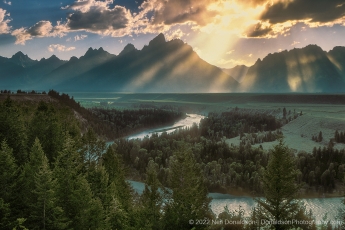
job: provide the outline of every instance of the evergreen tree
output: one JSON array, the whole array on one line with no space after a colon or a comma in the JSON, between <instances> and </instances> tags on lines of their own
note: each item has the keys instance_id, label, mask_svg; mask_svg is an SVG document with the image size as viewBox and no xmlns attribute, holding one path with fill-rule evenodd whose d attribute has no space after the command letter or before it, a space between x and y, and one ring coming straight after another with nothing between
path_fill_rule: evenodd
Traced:
<instances>
[{"instance_id":1,"label":"evergreen tree","mask_svg":"<svg viewBox=\"0 0 345 230\"><path fill-rule=\"evenodd\" d=\"M10 200L17 170L17 166L16 166L14 157L13 156L13 151L7 144L5 140L1 141L0 156L0 196L3 200L3 202L8 203Z\"/></svg>"},{"instance_id":2,"label":"evergreen tree","mask_svg":"<svg viewBox=\"0 0 345 230\"><path fill-rule=\"evenodd\" d=\"M208 227L207 225L196 225L188 220L198 220L206 218L211 219L210 200L207 196L208 192L205 183L204 178L199 165L195 161L192 151L189 149L184 149L176 152L169 160L169 171L168 184L171 191L167 190L167 201L165 206L164 229L191 229L195 226L195 229L204 229Z\"/></svg>"},{"instance_id":3,"label":"evergreen tree","mask_svg":"<svg viewBox=\"0 0 345 230\"><path fill-rule=\"evenodd\" d=\"M35 228L42 229L65 229L68 225L63 215L63 211L61 207L57 206L57 201L55 192L56 182L52 177L52 172L49 167L48 160L45 155L42 160L42 164L39 169L35 176L35 188L32 192L36 195L36 199L31 206L31 210L30 218L35 224Z\"/></svg>"},{"instance_id":4,"label":"evergreen tree","mask_svg":"<svg viewBox=\"0 0 345 230\"><path fill-rule=\"evenodd\" d=\"M320 142L323 140L322 132L320 131L318 136L317 141Z\"/></svg>"},{"instance_id":5,"label":"evergreen tree","mask_svg":"<svg viewBox=\"0 0 345 230\"><path fill-rule=\"evenodd\" d=\"M13 151L7 144L4 139L1 144L0 151L0 208L0 229L7 229L10 225L13 220L11 217L11 209L10 204L13 192L14 181L16 180L16 176L17 168L13 155Z\"/></svg>"},{"instance_id":6,"label":"evergreen tree","mask_svg":"<svg viewBox=\"0 0 345 230\"><path fill-rule=\"evenodd\" d=\"M106 214L107 216L106 220L108 225L110 229L130 229L130 226L134 226L134 225L130 223L130 218L129 214L124 208L121 203L116 197L115 195L112 195L107 207ZM114 190L114 183L112 183L111 186ZM137 218L137 216L134 217Z\"/></svg>"},{"instance_id":7,"label":"evergreen tree","mask_svg":"<svg viewBox=\"0 0 345 230\"><path fill-rule=\"evenodd\" d=\"M162 229L161 223L162 213L161 211L163 202L162 190L162 186L159 181L157 177L157 173L158 165L151 160L148 165L146 171L146 175L145 188L141 196L141 216L139 225L143 225L150 229L157 230Z\"/></svg>"},{"instance_id":8,"label":"evergreen tree","mask_svg":"<svg viewBox=\"0 0 345 230\"><path fill-rule=\"evenodd\" d=\"M93 196L90 186L84 175L82 173L83 164L80 155L77 151L74 141L67 135L63 149L59 154L55 162L54 175L57 179L57 187L56 192L58 199L58 204L64 211L66 216L70 222L69 228L80 229L105 229L105 216L101 201Z\"/></svg>"},{"instance_id":9,"label":"evergreen tree","mask_svg":"<svg viewBox=\"0 0 345 230\"><path fill-rule=\"evenodd\" d=\"M63 134L61 124L57 116L57 112L54 107L50 104L41 101L37 107L36 111L33 118L30 123L29 130L30 130L29 135L29 143L33 143L36 138L39 138L43 149L46 154L48 159L50 163L54 162L56 157L58 153L61 149L63 144ZM59 112L62 113L61 109Z\"/></svg>"},{"instance_id":10,"label":"evergreen tree","mask_svg":"<svg viewBox=\"0 0 345 230\"><path fill-rule=\"evenodd\" d=\"M35 177L40 168L43 164L43 160L45 156L39 140L37 137L30 151L29 157L29 161L24 165L22 170L17 181L16 180L17 195L15 204L16 204L18 211L17 217L18 216L26 218L25 226L30 228L34 228L36 222L29 218L32 210L33 203L38 197L32 192L35 188Z\"/></svg>"},{"instance_id":11,"label":"evergreen tree","mask_svg":"<svg viewBox=\"0 0 345 230\"><path fill-rule=\"evenodd\" d=\"M10 220L10 206L7 202L6 204L2 198L0 198L0 199L0 229L9 229L11 221Z\"/></svg>"},{"instance_id":12,"label":"evergreen tree","mask_svg":"<svg viewBox=\"0 0 345 230\"><path fill-rule=\"evenodd\" d=\"M27 160L27 138L24 125L24 121L21 113L13 101L8 97L0 106L0 141L6 140L9 147L13 149L13 155L16 161L19 166L23 165Z\"/></svg>"},{"instance_id":13,"label":"evergreen tree","mask_svg":"<svg viewBox=\"0 0 345 230\"><path fill-rule=\"evenodd\" d=\"M110 146L107 150L102 159L106 170L109 176L109 183L114 183L115 189L115 196L118 202L120 202L122 207L123 207L126 212L130 212L130 210L132 207L132 189L130 185L126 182L125 177L125 169L119 155L115 151L113 146Z\"/></svg>"},{"instance_id":14,"label":"evergreen tree","mask_svg":"<svg viewBox=\"0 0 345 230\"><path fill-rule=\"evenodd\" d=\"M138 216L134 214L133 201L133 193L132 189L125 179L125 172L124 167L120 158L116 153L113 146L109 146L106 152L102 157L102 162L109 179L108 181L109 185L107 189L106 199L105 203L107 204L106 207L107 222L111 229L130 229L130 226L135 226L135 223L138 218Z\"/></svg>"},{"instance_id":15,"label":"evergreen tree","mask_svg":"<svg viewBox=\"0 0 345 230\"><path fill-rule=\"evenodd\" d=\"M97 164L99 160L100 160L102 155L105 151L106 149L106 145L104 141L98 139L96 133L91 128L83 135L82 140L82 145L83 143L82 152L83 160L85 163L85 167L88 168L92 167L92 165Z\"/></svg>"},{"instance_id":16,"label":"evergreen tree","mask_svg":"<svg viewBox=\"0 0 345 230\"><path fill-rule=\"evenodd\" d=\"M285 106L283 109L283 118L286 119L287 112Z\"/></svg>"},{"instance_id":17,"label":"evergreen tree","mask_svg":"<svg viewBox=\"0 0 345 230\"><path fill-rule=\"evenodd\" d=\"M274 147L270 154L269 161L267 167L262 174L262 184L265 196L265 200L259 199L257 201L261 211L261 219L265 219L270 221L274 220L275 222L271 225L275 229L291 229L293 226L285 224L281 224L280 221L287 221L295 219L301 206L295 198L300 187L296 183L296 177L298 174L294 158L291 154L287 146L285 146L281 140L279 144Z\"/></svg>"}]
</instances>

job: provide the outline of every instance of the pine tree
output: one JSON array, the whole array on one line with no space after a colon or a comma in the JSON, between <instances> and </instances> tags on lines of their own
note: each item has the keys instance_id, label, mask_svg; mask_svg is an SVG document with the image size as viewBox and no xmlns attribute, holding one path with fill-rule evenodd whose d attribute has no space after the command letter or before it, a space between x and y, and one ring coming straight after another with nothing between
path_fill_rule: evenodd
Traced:
<instances>
[{"instance_id":1,"label":"pine tree","mask_svg":"<svg viewBox=\"0 0 345 230\"><path fill-rule=\"evenodd\" d=\"M9 147L13 149L13 155L16 161L19 166L23 165L27 160L27 148L26 150L27 142L27 138L24 126L24 122L20 112L12 100L8 97L0 106L0 141L6 140Z\"/></svg>"},{"instance_id":2,"label":"pine tree","mask_svg":"<svg viewBox=\"0 0 345 230\"><path fill-rule=\"evenodd\" d=\"M283 118L286 119L287 112L285 106L283 109Z\"/></svg>"},{"instance_id":3,"label":"pine tree","mask_svg":"<svg viewBox=\"0 0 345 230\"><path fill-rule=\"evenodd\" d=\"M41 144L44 151L45 152L50 163L54 162L57 155L59 150L60 151L63 144L63 134L61 124L63 122L59 122L56 112L53 106L45 102L41 101L38 106L35 113L33 118L30 123L29 128L30 132L29 133L29 143L33 143L36 138L39 138Z\"/></svg>"},{"instance_id":4,"label":"pine tree","mask_svg":"<svg viewBox=\"0 0 345 230\"><path fill-rule=\"evenodd\" d=\"M340 141L340 135L338 131L339 130L336 130L334 138L335 140L335 142L339 143Z\"/></svg>"},{"instance_id":5,"label":"pine tree","mask_svg":"<svg viewBox=\"0 0 345 230\"><path fill-rule=\"evenodd\" d=\"M290 153L288 147L284 145L281 140L280 143L274 147L273 151L271 151L267 167L262 174L262 184L265 196L265 200L258 199L257 201L261 211L260 215L262 219L277 221L271 226L277 229L290 229L292 225L282 224L278 222L295 219L300 209L300 205L296 199L295 200L299 187L295 181L298 174L294 158Z\"/></svg>"},{"instance_id":6,"label":"pine tree","mask_svg":"<svg viewBox=\"0 0 345 230\"><path fill-rule=\"evenodd\" d=\"M106 207L107 223L109 223L111 229L130 229L130 226L135 226L135 222L137 222L138 216L134 213L133 192L131 186L126 182L125 177L125 170L119 155L115 151L113 146L109 146L105 154L102 155L102 162L109 178L108 182L109 184L107 191L105 204L106 203Z\"/></svg>"},{"instance_id":7,"label":"pine tree","mask_svg":"<svg viewBox=\"0 0 345 230\"><path fill-rule=\"evenodd\" d=\"M174 154L172 158L169 161L169 169L168 184L171 191L167 190L167 201L165 206L164 225L164 229L190 229L194 227L197 229L204 229L208 227L207 225L193 225L197 223L194 223L188 221L198 219L211 218L211 211L209 205L211 200L207 196L208 193L205 184L204 178L199 165L195 161L192 151L189 149L182 149Z\"/></svg>"},{"instance_id":8,"label":"pine tree","mask_svg":"<svg viewBox=\"0 0 345 230\"><path fill-rule=\"evenodd\" d=\"M115 194L117 201L121 203L121 206L127 211L125 212L130 212L133 205L132 200L132 189L130 185L126 182L125 177L125 170L122 162L119 155L116 152L112 146L110 146L102 157L103 163L107 172L109 176L109 183L114 183L115 189Z\"/></svg>"},{"instance_id":9,"label":"pine tree","mask_svg":"<svg viewBox=\"0 0 345 230\"><path fill-rule=\"evenodd\" d=\"M157 177L157 172L158 166L152 159L148 164L146 171L146 175L145 188L141 196L140 204L142 208L140 211L141 215L140 224L145 226L151 229L158 229L156 230L162 229L161 223L162 213L161 211L163 202L162 186Z\"/></svg>"},{"instance_id":10,"label":"pine tree","mask_svg":"<svg viewBox=\"0 0 345 230\"><path fill-rule=\"evenodd\" d=\"M4 202L8 203L10 199L17 170L17 165L15 164L15 160L13 156L13 151L7 144L5 140L1 142L0 157L0 198L2 198Z\"/></svg>"},{"instance_id":11,"label":"pine tree","mask_svg":"<svg viewBox=\"0 0 345 230\"><path fill-rule=\"evenodd\" d=\"M58 199L58 204L64 211L66 216L70 222L69 228L80 229L105 229L105 216L101 201L96 196L94 198L89 184L82 172L83 163L79 154L76 149L76 146L73 140L67 135L63 149L59 154L56 160L53 173L57 180L57 187L56 192Z\"/></svg>"},{"instance_id":12,"label":"pine tree","mask_svg":"<svg viewBox=\"0 0 345 230\"><path fill-rule=\"evenodd\" d=\"M320 131L318 136L317 141L320 142L323 140L322 132Z\"/></svg>"},{"instance_id":13,"label":"pine tree","mask_svg":"<svg viewBox=\"0 0 345 230\"><path fill-rule=\"evenodd\" d=\"M105 151L106 149L106 145L104 141L98 139L96 134L92 129L88 129L88 131L83 135L82 140L83 147L82 150L82 155L85 163L85 167L88 168L92 167L92 165L97 164L99 160L100 160L102 155Z\"/></svg>"},{"instance_id":14,"label":"pine tree","mask_svg":"<svg viewBox=\"0 0 345 230\"><path fill-rule=\"evenodd\" d=\"M13 156L13 150L7 145L6 141L2 141L0 151L0 208L0 229L4 229L9 228L11 221L11 210L10 204L13 192L14 182L16 181L17 167L15 163L15 160Z\"/></svg>"},{"instance_id":15,"label":"pine tree","mask_svg":"<svg viewBox=\"0 0 345 230\"><path fill-rule=\"evenodd\" d=\"M34 143L30 150L29 159L27 163L25 163L17 181L16 182L17 195L15 204L18 210L17 216L26 218L25 226L31 228L35 227L35 222L29 217L31 213L31 208L34 202L37 198L33 191L35 188L35 178L36 174L39 170L43 163L44 156L45 156L39 140L36 138Z\"/></svg>"},{"instance_id":16,"label":"pine tree","mask_svg":"<svg viewBox=\"0 0 345 230\"><path fill-rule=\"evenodd\" d=\"M55 192L56 182L52 176L52 172L49 167L48 160L45 155L42 160L42 164L39 169L35 176L35 188L32 192L36 195L36 199L31 206L31 210L30 218L35 224L35 228L44 229L65 229L68 225L67 221L64 217L63 211L61 207L57 206L57 200Z\"/></svg>"},{"instance_id":17,"label":"pine tree","mask_svg":"<svg viewBox=\"0 0 345 230\"><path fill-rule=\"evenodd\" d=\"M10 227L10 222L11 224L10 217L10 207L9 203L5 203L3 199L1 197L0 199L0 229L9 229Z\"/></svg>"}]
</instances>

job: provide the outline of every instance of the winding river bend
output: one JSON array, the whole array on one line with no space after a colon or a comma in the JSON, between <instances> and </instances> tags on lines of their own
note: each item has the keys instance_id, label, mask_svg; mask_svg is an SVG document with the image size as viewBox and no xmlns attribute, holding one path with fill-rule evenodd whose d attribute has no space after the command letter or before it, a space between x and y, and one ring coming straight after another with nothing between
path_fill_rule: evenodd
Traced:
<instances>
[{"instance_id":1,"label":"winding river bend","mask_svg":"<svg viewBox=\"0 0 345 230\"><path fill-rule=\"evenodd\" d=\"M331 221L336 221L341 219L338 217L340 209L344 208L343 202L343 198L338 197L336 198L317 198L301 199L302 202L304 202L307 211L312 210L314 216L317 221L321 221L325 214L327 213L327 219ZM213 193L209 193L209 197L213 198L212 199L211 206L212 211L217 215L223 211L225 206L228 206L229 210L238 210L240 206L245 212L245 216L249 216L252 209L256 204L255 200L251 197L239 196L234 196L226 194ZM197 114L187 114L186 118L177 122L173 125L155 129L148 130L146 131L129 136L128 139L132 139L143 138L146 136L150 136L154 133L160 134L165 131L168 133L172 132L181 127L189 127L193 125L193 123L199 124L201 119L205 117ZM144 183L133 181L128 181L132 186L139 194L143 191L144 187Z\"/></svg>"},{"instance_id":2,"label":"winding river bend","mask_svg":"<svg viewBox=\"0 0 345 230\"><path fill-rule=\"evenodd\" d=\"M141 139L145 137L146 136L150 136L154 133L160 134L164 132L170 133L175 131L177 129L186 127L190 127L194 124L193 123L199 124L201 119L205 117L204 116L196 114L187 114L186 113L187 117L179 121L174 123L174 125L159 128L147 130L146 131L131 135L128 137L126 138L131 139L137 139L137 138Z\"/></svg>"}]
</instances>

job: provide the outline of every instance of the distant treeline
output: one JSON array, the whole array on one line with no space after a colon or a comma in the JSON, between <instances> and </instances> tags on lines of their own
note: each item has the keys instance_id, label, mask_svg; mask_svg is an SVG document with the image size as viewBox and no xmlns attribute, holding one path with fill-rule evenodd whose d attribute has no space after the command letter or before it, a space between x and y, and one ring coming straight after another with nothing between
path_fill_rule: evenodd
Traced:
<instances>
[{"instance_id":1,"label":"distant treeline","mask_svg":"<svg viewBox=\"0 0 345 230\"><path fill-rule=\"evenodd\" d=\"M186 117L184 113L178 111L172 110L160 109L154 108L150 108L131 110L104 109L100 108L93 108L88 110L94 115L103 121L107 122L112 128L114 135L118 137L122 137L134 133L132 132L137 132L158 127L161 127L174 124L173 123Z\"/></svg>"},{"instance_id":2,"label":"distant treeline","mask_svg":"<svg viewBox=\"0 0 345 230\"><path fill-rule=\"evenodd\" d=\"M232 111L219 113L212 112L208 114L207 118L201 120L200 125L201 135L205 137L215 138L220 137L221 139L224 135L227 138L232 138L241 135L245 133L254 133L268 131L273 131L282 128L282 122L276 119L273 115L269 115L265 113L255 113L249 112L245 110L239 109L233 109Z\"/></svg>"},{"instance_id":3,"label":"distant treeline","mask_svg":"<svg viewBox=\"0 0 345 230\"><path fill-rule=\"evenodd\" d=\"M6 90L6 89L4 90L0 90L0 93L3 94L14 94L16 92L16 94L47 94L46 91L43 91L41 92L33 90L29 91L25 91L18 89L17 91Z\"/></svg>"},{"instance_id":4,"label":"distant treeline","mask_svg":"<svg viewBox=\"0 0 345 230\"><path fill-rule=\"evenodd\" d=\"M60 101L74 110L88 123L83 126L90 126L94 131L107 140L112 140L132 134L143 130L172 124L177 121L184 118L185 114L171 107L153 108L149 108L145 107L140 109L127 110L123 110L100 108L93 108L87 109L83 107L71 97L67 94L61 94L53 90L49 90L48 95Z\"/></svg>"}]
</instances>

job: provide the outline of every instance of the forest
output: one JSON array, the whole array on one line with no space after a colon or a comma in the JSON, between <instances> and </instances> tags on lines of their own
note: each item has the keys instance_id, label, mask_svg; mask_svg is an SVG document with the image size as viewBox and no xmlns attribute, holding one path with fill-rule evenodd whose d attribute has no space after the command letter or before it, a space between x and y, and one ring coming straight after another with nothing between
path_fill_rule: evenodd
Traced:
<instances>
[{"instance_id":1,"label":"forest","mask_svg":"<svg viewBox=\"0 0 345 230\"><path fill-rule=\"evenodd\" d=\"M280 229L316 229L312 213L296 200L301 193L315 192L319 193L332 192L343 179L345 171L345 151L334 149L331 143L326 148L314 148L311 153L301 152L297 155L293 154L281 138L282 134L279 129L287 119L278 119L267 114L251 113L238 109L224 113L211 113L199 123L189 128L181 128L169 134L155 135L139 140L128 140L120 137L128 134L133 130L169 123L184 116L180 110L143 108L134 110L85 109L66 94L50 91L47 95L55 100L47 101L16 101L8 97L0 103L0 198L0 229L257 229L261 227ZM253 209L249 218L245 218L241 209L231 211L226 207L217 217L210 208L211 199L207 196L209 192L217 192L226 193L230 191L242 194L264 197L266 199L257 199L257 208ZM261 143L277 139L281 140L272 150L266 152L260 147L253 147L253 143ZM145 182L145 188L142 194L136 194L127 181L129 179ZM228 145L225 141L225 137L242 136L240 146ZM261 220L295 220L299 222L284 224L274 223L262 224ZM111 139L113 134L106 136L116 126L120 132L116 133L113 145L107 146L105 140ZM238 223L234 225L225 224L224 219ZM320 229L332 229L329 223ZM333 226L333 229L339 228L344 226Z\"/></svg>"}]
</instances>

